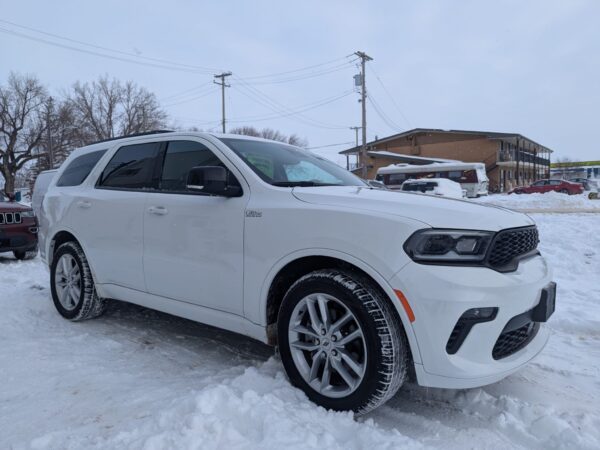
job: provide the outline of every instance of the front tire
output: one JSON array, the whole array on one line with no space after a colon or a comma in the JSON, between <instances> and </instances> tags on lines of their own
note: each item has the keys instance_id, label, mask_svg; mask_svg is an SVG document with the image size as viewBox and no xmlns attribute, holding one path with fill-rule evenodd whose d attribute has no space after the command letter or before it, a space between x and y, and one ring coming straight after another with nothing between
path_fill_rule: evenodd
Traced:
<instances>
[{"instance_id":1,"label":"front tire","mask_svg":"<svg viewBox=\"0 0 600 450\"><path fill-rule=\"evenodd\" d=\"M394 395L403 383L407 373L409 349L403 328L397 315L389 303L371 281L360 275L339 269L324 269L307 274L294 283L285 296L280 309L278 324L278 336L279 350L284 367L292 384L303 390L312 401L326 408L336 410L351 410L359 414L363 414L381 405Z\"/></svg>"},{"instance_id":2,"label":"front tire","mask_svg":"<svg viewBox=\"0 0 600 450\"><path fill-rule=\"evenodd\" d=\"M76 242L68 242L61 245L54 255L50 269L52 298L57 311L65 318L72 321L77 321L95 318L103 313L105 304L103 300L99 298L96 292L90 268L83 250Z\"/></svg>"}]
</instances>

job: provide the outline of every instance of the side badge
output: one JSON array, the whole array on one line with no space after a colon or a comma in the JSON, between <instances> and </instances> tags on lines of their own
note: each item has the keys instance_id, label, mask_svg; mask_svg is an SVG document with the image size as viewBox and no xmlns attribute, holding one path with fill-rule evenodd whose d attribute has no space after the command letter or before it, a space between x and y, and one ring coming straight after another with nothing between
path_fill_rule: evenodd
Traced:
<instances>
[{"instance_id":1,"label":"side badge","mask_svg":"<svg viewBox=\"0 0 600 450\"><path fill-rule=\"evenodd\" d=\"M245 215L246 217L251 218L261 218L262 216L262 211L254 210L246 210Z\"/></svg>"}]
</instances>

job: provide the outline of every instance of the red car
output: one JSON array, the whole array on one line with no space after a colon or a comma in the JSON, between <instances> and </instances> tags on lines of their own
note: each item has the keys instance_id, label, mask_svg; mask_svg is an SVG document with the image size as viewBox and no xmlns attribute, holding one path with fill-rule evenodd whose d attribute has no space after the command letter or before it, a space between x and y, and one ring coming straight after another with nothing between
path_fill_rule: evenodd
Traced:
<instances>
[{"instance_id":1,"label":"red car","mask_svg":"<svg viewBox=\"0 0 600 450\"><path fill-rule=\"evenodd\" d=\"M544 180L540 180L535 182L529 186L518 187L509 192L509 194L515 193L516 194L544 193L552 191L558 192L570 195L581 194L585 191L583 185L579 183L575 183L563 180L553 179L546 179Z\"/></svg>"},{"instance_id":2,"label":"red car","mask_svg":"<svg viewBox=\"0 0 600 450\"><path fill-rule=\"evenodd\" d=\"M12 252L16 258L21 260L34 258L37 254L38 247L38 223L36 218L32 209L9 199L0 193L0 253Z\"/></svg>"}]
</instances>

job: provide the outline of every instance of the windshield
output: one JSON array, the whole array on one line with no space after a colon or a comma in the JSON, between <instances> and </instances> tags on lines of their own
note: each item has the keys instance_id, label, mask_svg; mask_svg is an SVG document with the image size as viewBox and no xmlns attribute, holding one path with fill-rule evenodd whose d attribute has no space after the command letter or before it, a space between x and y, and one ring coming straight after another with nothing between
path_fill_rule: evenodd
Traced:
<instances>
[{"instance_id":1,"label":"windshield","mask_svg":"<svg viewBox=\"0 0 600 450\"><path fill-rule=\"evenodd\" d=\"M219 139L230 148L259 176L265 181L275 186L291 187L298 186L367 186L362 180L346 170L327 160L311 153L293 146L281 143L230 138Z\"/></svg>"}]
</instances>

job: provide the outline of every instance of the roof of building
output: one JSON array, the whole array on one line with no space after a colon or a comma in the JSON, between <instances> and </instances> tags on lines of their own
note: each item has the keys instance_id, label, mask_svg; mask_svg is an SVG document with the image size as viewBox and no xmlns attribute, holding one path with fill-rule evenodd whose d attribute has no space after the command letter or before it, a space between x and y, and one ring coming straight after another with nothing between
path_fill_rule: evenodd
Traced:
<instances>
[{"instance_id":1,"label":"roof of building","mask_svg":"<svg viewBox=\"0 0 600 450\"><path fill-rule=\"evenodd\" d=\"M479 136L483 136L489 139L496 139L509 142L516 141L517 138L528 141L533 144L538 146L549 152L553 152L552 150L518 133L508 133L483 131L461 130L450 130L423 128L416 128L411 130L406 131L380 139L375 140L367 143L367 146L372 146L417 134L432 134L436 133L443 134L458 134ZM351 154L356 153L360 150L361 146L358 146L339 152L339 154Z\"/></svg>"},{"instance_id":2,"label":"roof of building","mask_svg":"<svg viewBox=\"0 0 600 450\"><path fill-rule=\"evenodd\" d=\"M596 160L598 161L586 161L560 162L552 163L551 166L553 169L556 168L579 168L593 166L600 166L600 160Z\"/></svg>"}]
</instances>

